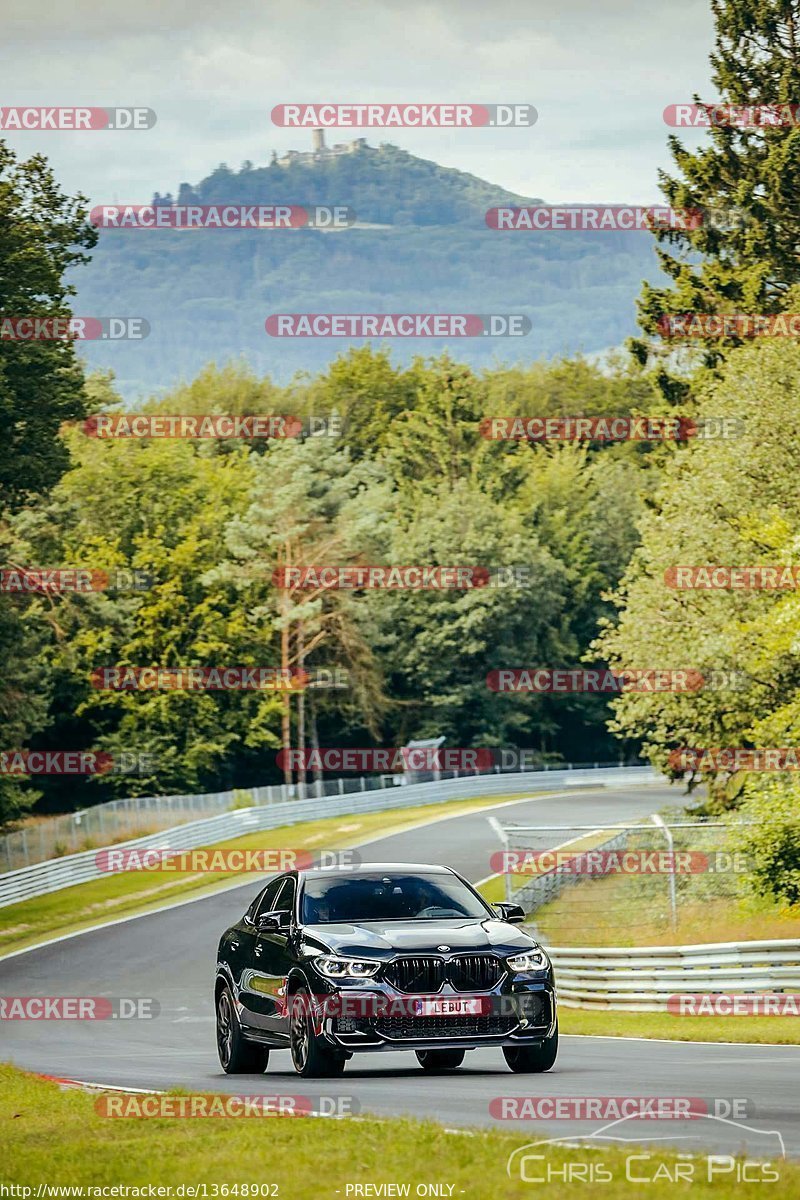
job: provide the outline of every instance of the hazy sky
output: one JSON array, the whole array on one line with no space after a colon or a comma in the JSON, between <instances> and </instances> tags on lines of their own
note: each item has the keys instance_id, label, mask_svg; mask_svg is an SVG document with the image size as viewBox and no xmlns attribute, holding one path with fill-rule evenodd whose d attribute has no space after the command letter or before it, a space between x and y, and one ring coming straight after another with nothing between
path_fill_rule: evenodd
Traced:
<instances>
[{"instance_id":1,"label":"hazy sky","mask_svg":"<svg viewBox=\"0 0 800 1200\"><path fill-rule=\"evenodd\" d=\"M5 133L16 152L45 152L66 189L84 191L94 201L149 201L153 191L176 191L179 181L196 182L223 160L236 169L246 158L263 165L272 149L310 148L310 132L273 127L269 113L275 104L296 101L436 101L533 103L540 121L530 130L336 130L328 141L364 136L373 144L389 140L411 152L547 201L591 200L641 202L657 200L657 168L669 165L662 111L667 104L689 100L696 90L709 101L708 56L714 33L707 0L675 0L666 8L629 0L508 0L493 5L485 0L319 0L244 0L228 9L217 0L61 0L0 0L0 105L142 105L156 110L159 122L150 132Z\"/></svg>"}]
</instances>

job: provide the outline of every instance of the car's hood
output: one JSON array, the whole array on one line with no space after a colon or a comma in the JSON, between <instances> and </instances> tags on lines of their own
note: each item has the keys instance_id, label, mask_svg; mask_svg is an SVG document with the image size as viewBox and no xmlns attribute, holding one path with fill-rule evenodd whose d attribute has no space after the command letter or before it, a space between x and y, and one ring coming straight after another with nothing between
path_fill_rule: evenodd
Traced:
<instances>
[{"instance_id":1,"label":"car's hood","mask_svg":"<svg viewBox=\"0 0 800 1200\"><path fill-rule=\"evenodd\" d=\"M356 924L329 924L304 926L304 942L343 955L368 955L387 959L397 954L447 953L444 947L455 953L469 951L495 951L501 953L515 953L536 945L535 940L518 928L502 921L489 918L485 920L373 921Z\"/></svg>"}]
</instances>

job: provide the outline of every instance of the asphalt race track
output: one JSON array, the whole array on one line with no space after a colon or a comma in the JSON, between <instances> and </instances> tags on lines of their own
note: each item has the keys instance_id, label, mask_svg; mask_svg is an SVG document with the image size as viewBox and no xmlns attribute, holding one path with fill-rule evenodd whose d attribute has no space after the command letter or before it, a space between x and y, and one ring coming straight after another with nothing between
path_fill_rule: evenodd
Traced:
<instances>
[{"instance_id":1,"label":"asphalt race track","mask_svg":"<svg viewBox=\"0 0 800 1200\"><path fill-rule=\"evenodd\" d=\"M28 1069L64 1078L144 1089L182 1088L250 1094L299 1094L314 1098L314 1107L326 1111L325 1097L352 1097L353 1108L380 1115L410 1115L435 1118L451 1127L493 1125L489 1102L500 1096L578 1097L645 1096L748 1099L750 1115L733 1124L708 1118L691 1121L628 1121L606 1131L613 1138L676 1145L687 1153L708 1149L733 1152L746 1148L753 1157L779 1159L782 1137L787 1156L800 1157L800 1048L563 1037L556 1067L544 1076L513 1075L497 1049L468 1052L464 1066L451 1075L424 1076L411 1052L354 1056L339 1080L302 1081L294 1074L288 1052L273 1052L266 1075L225 1077L216 1059L212 994L216 944L221 931L239 917L261 884L253 881L227 892L52 943L0 961L1 995L155 997L161 1010L154 1020L60 1021L3 1021L1 1058ZM475 881L490 874L489 857L499 846L485 819L488 814L540 824L597 823L642 818L677 797L675 792L653 786L597 789L535 798L435 822L363 845L360 852L366 861L447 862ZM520 1144L540 1138L568 1139L596 1133L607 1121L504 1121L529 1134ZM563 843L570 835L555 832L540 845Z\"/></svg>"}]
</instances>

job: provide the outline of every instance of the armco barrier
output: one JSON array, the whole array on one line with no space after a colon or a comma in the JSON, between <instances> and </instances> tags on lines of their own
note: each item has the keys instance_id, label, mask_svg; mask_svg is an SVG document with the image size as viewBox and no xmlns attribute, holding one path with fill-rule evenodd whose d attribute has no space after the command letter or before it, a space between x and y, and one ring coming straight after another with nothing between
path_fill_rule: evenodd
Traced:
<instances>
[{"instance_id":1,"label":"armco barrier","mask_svg":"<svg viewBox=\"0 0 800 1200\"><path fill-rule=\"evenodd\" d=\"M567 1007L653 1012L666 1010L668 997L680 994L719 993L742 995L750 993L800 992L800 940L782 940L633 948L578 948L546 947L555 967L559 1003Z\"/></svg>"},{"instance_id":2,"label":"armco barrier","mask_svg":"<svg viewBox=\"0 0 800 1200\"><path fill-rule=\"evenodd\" d=\"M140 838L152 833L242 808L283 803L313 796L319 800L375 790L385 790L414 783L468 776L485 772L415 772L414 779L392 772L364 776L318 777L302 786L298 783L270 784L210 793L128 797L104 802L22 826L0 837L0 872L9 872L57 857L77 853L91 847ZM613 763L586 762L556 766L494 767L494 773L511 775L522 771L576 769L618 765Z\"/></svg>"},{"instance_id":3,"label":"armco barrier","mask_svg":"<svg viewBox=\"0 0 800 1200\"><path fill-rule=\"evenodd\" d=\"M236 810L203 820L188 823L144 837L116 844L115 849L132 847L186 850L215 843L259 831L330 816L371 812L439 802L452 799L509 794L526 794L579 786L632 786L660 781L663 777L649 767L600 767L594 768L479 775L404 786L325 799L311 798ZM0 907L99 878L104 874L96 864L97 849L38 863L0 875Z\"/></svg>"}]
</instances>

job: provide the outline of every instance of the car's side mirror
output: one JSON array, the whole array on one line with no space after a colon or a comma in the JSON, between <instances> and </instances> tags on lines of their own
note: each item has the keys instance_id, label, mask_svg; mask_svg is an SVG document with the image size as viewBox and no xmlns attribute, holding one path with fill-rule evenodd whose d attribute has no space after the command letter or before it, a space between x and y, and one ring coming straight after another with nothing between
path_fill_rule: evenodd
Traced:
<instances>
[{"instance_id":1,"label":"car's side mirror","mask_svg":"<svg viewBox=\"0 0 800 1200\"><path fill-rule=\"evenodd\" d=\"M289 928L291 920L291 913L287 910L281 911L272 911L261 914L257 919L256 923L256 927L259 932L278 932L283 931Z\"/></svg>"},{"instance_id":2,"label":"car's side mirror","mask_svg":"<svg viewBox=\"0 0 800 1200\"><path fill-rule=\"evenodd\" d=\"M524 909L518 904L502 902L494 905L495 910L499 913L500 919L512 924L522 924L526 920Z\"/></svg>"}]
</instances>

